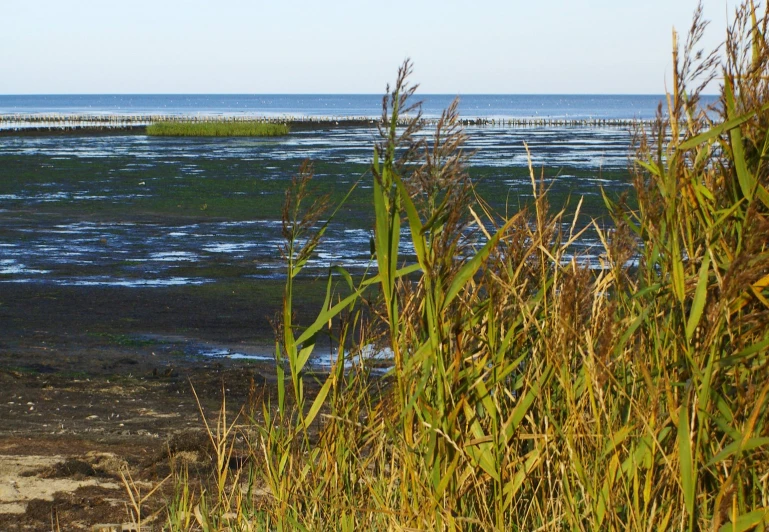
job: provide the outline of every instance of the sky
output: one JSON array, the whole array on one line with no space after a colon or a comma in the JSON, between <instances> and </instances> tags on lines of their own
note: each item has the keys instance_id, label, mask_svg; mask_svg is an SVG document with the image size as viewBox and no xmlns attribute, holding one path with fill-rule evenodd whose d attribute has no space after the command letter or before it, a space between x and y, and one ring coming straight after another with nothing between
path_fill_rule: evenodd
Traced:
<instances>
[{"instance_id":1,"label":"sky","mask_svg":"<svg viewBox=\"0 0 769 532\"><path fill-rule=\"evenodd\" d=\"M0 17L0 94L198 93L301 94L382 93L406 57L414 62L414 78L423 94L661 94L671 79L671 32L674 27L686 35L698 0L486 0L462 1L393 0L374 2L367 0L1 0ZM737 0L703 0L705 16L711 23L703 47L709 50L721 42Z\"/></svg>"}]
</instances>

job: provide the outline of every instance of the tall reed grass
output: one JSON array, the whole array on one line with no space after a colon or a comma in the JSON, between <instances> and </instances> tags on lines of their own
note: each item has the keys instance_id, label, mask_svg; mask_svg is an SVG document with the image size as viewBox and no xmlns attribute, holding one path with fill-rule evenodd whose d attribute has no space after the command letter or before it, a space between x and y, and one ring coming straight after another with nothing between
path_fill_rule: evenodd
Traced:
<instances>
[{"instance_id":1,"label":"tall reed grass","mask_svg":"<svg viewBox=\"0 0 769 532\"><path fill-rule=\"evenodd\" d=\"M152 136L201 137L226 137L230 136L247 137L264 137L283 136L289 133L288 125L283 124L277 124L255 121L233 122L207 121L183 122L169 121L150 124L146 129L146 134Z\"/></svg>"},{"instance_id":2,"label":"tall reed grass","mask_svg":"<svg viewBox=\"0 0 769 532\"><path fill-rule=\"evenodd\" d=\"M383 124L372 167L376 274L357 280L339 267L330 272L326 301L315 322L304 328L293 322L293 281L324 236L325 204L307 193L312 169L304 167L287 197L284 219L288 278L275 355L278 374L277 404L265 404L259 420L251 416L241 432L248 442L247 465L233 471L224 466L235 442L226 422L210 435L219 455L215 488L195 496L181 490L169 508L170 529L391 530L679 529L751 530L769 525L769 159L769 99L767 18L750 4L740 7L728 34L723 62L696 49L705 27L699 9L682 50L675 42L673 86L653 130L640 134L632 171L638 208L605 199L614 222L609 229L594 225L605 245L599 269L590 267L566 253L581 234L561 210L551 208L544 183L530 167L533 202L509 218L492 211L475 194L465 170L468 158L455 104L445 111L430 141L421 140L407 62L384 101ZM312 376L307 365L322 334L338 345L336 364L328 376ZM359 356L372 349L392 350L392 369L386 378L373 378ZM709 113L698 104L702 86L720 71L723 78L718 106ZM403 223L408 225L416 262L398 255ZM399 116L408 112L415 117L405 128L397 127ZM347 291L335 295L334 279L341 279Z\"/></svg>"}]
</instances>

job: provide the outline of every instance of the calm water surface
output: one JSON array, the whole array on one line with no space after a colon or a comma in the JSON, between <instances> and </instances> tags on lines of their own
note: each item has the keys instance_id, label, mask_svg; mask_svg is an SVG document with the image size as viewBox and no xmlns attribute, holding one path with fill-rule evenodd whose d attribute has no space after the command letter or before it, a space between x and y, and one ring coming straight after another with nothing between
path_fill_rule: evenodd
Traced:
<instances>
[{"instance_id":1,"label":"calm water surface","mask_svg":"<svg viewBox=\"0 0 769 532\"><path fill-rule=\"evenodd\" d=\"M239 95L0 95L0 114L32 113L91 114L162 114L193 115L328 116L377 117L381 115L382 95ZM663 100L662 95L460 95L460 113L465 117L578 119L583 118L628 119L633 118L646 119L654 117L659 102ZM425 117L437 117L451 102L455 95L421 95ZM710 103L714 98L704 97L705 103Z\"/></svg>"}]
</instances>

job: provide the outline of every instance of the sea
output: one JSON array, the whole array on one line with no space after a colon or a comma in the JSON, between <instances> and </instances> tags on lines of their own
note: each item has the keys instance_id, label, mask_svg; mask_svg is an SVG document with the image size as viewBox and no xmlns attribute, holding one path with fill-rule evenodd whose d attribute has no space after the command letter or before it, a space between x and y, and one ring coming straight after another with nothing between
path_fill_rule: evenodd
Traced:
<instances>
[{"instance_id":1,"label":"sea","mask_svg":"<svg viewBox=\"0 0 769 532\"><path fill-rule=\"evenodd\" d=\"M382 96L373 94L342 95L326 94L286 94L264 95L232 94L183 95L179 94L96 94L92 95L0 95L0 114L125 114L129 115L158 114L200 116L318 116L341 117L379 117L382 109ZM488 118L611 119L652 119L664 97L659 95L416 95L414 101L421 100L424 117L437 117L458 96L460 115L469 118L479 117ZM709 103L714 97L705 97L705 103Z\"/></svg>"},{"instance_id":2,"label":"sea","mask_svg":"<svg viewBox=\"0 0 769 532\"><path fill-rule=\"evenodd\" d=\"M264 205L281 204L284 191L304 159L317 162L319 178L345 190L357 177L348 174L369 164L378 135L376 127L362 124L352 127L301 129L279 138L157 138L138 133L113 135L86 133L18 135L0 135L0 283L44 283L75 286L111 286L142 289L174 285L218 282L206 275L206 265L226 263L248 265L251 277L280 277L285 272L278 250L282 237L279 215L254 212L252 217L233 219L209 218L205 207L224 200L215 185L225 179L234 184L225 193L239 201L250 194L260 194ZM536 126L517 127L497 124L466 128L471 171L492 192L501 209L530 197L529 160L538 169L547 167L552 193L561 197L584 198L585 221L602 213L601 188L617 195L629 190L628 168L633 135L632 128L608 125ZM0 115L41 114L135 114L376 117L381 114L382 97L371 95L0 95ZM662 95L468 95L460 97L460 115L473 118L650 119L656 114ZM356 225L334 224L329 228L327 242L311 265L319 273L332 264L362 270L371 267L369 248L371 233L364 211ZM195 190L195 219L191 222L169 218L141 223L108 216L112 205L140 210L160 204L190 203ZM435 117L454 99L449 95L422 95L424 116ZM576 244L582 260L601 263L591 248L601 249L598 240L586 236Z\"/></svg>"}]
</instances>

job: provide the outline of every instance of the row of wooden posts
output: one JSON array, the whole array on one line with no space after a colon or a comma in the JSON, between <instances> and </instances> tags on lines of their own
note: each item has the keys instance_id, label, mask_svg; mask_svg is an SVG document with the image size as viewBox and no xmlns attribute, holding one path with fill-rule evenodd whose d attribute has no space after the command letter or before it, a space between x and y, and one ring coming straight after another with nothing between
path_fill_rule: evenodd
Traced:
<instances>
[{"instance_id":1,"label":"row of wooden posts","mask_svg":"<svg viewBox=\"0 0 769 532\"><path fill-rule=\"evenodd\" d=\"M87 125L91 126L120 127L144 125L159 122L216 122L225 123L254 121L264 123L279 123L303 125L315 124L324 125L372 125L379 122L380 118L348 116L293 116L287 115L266 117L242 115L234 116L135 114L0 114L0 124L11 125L15 127L34 126L50 127ZM626 127L650 125L653 121L646 119L567 118L499 118L478 117L461 119L463 126L596 126L603 127L607 126ZM438 118L423 118L422 123L427 126L436 125ZM409 123L410 117L404 116L399 118L402 124Z\"/></svg>"}]
</instances>

